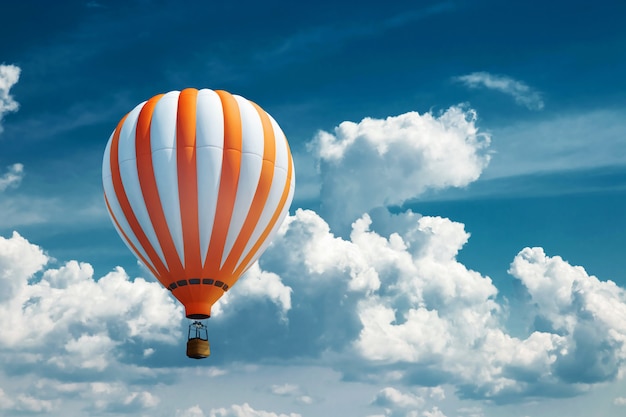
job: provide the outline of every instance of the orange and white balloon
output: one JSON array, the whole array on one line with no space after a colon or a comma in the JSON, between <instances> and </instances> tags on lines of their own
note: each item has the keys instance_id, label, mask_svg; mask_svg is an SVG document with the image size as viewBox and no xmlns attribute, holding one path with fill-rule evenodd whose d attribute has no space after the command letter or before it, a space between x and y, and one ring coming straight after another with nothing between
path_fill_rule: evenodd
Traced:
<instances>
[{"instance_id":1,"label":"orange and white balloon","mask_svg":"<svg viewBox=\"0 0 626 417\"><path fill-rule=\"evenodd\" d=\"M261 255L288 213L295 189L294 166L287 139L276 121L256 104L242 97L222 91L186 89L156 96L138 105L121 120L108 141L103 160L103 182L106 205L116 229L127 245L165 287L185 306L186 316L193 320L210 317L212 306Z\"/></svg>"}]
</instances>

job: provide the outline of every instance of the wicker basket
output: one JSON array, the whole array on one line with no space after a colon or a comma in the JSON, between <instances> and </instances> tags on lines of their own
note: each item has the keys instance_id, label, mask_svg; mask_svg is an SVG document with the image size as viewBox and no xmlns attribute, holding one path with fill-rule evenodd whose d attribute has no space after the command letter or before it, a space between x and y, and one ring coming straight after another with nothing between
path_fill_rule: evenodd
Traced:
<instances>
[{"instance_id":1,"label":"wicker basket","mask_svg":"<svg viewBox=\"0 0 626 417\"><path fill-rule=\"evenodd\" d=\"M193 338L188 340L187 345L187 356L194 359L198 359L207 358L210 354L210 348L208 340L206 340L199 338Z\"/></svg>"}]
</instances>

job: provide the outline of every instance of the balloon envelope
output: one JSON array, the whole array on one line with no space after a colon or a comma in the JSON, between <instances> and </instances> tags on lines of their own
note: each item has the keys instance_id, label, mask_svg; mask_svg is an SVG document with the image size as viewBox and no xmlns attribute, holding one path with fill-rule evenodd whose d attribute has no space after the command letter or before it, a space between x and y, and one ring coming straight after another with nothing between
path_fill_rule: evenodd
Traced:
<instances>
[{"instance_id":1,"label":"balloon envelope","mask_svg":"<svg viewBox=\"0 0 626 417\"><path fill-rule=\"evenodd\" d=\"M108 212L120 236L137 257L185 307L187 318L198 319L209 317L212 306L260 256L286 216L293 197L295 182L293 161L286 138L276 121L256 104L241 97L222 91L187 89L156 96L138 105L121 120L109 139L103 158L103 187Z\"/></svg>"}]
</instances>

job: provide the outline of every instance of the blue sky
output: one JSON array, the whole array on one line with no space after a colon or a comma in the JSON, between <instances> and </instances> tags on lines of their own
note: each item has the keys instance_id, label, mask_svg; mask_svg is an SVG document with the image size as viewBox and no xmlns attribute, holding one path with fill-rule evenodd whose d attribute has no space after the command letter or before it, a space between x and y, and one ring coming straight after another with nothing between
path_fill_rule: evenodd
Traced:
<instances>
[{"instance_id":1,"label":"blue sky","mask_svg":"<svg viewBox=\"0 0 626 417\"><path fill-rule=\"evenodd\" d=\"M624 252L626 245L626 79L626 6L620 1L499 1L292 2L67 1L52 6L33 1L2 2L0 10L0 343L0 415L233 417L338 416L355 417L531 417L563 413L573 416L615 416L626 411L626 282ZM121 116L154 94L188 87L223 89L256 101L277 120L290 141L296 165L296 191L289 218L259 263L227 295L208 322L213 356L198 363L184 357L186 322L181 308L127 250L108 219L102 196L101 164L105 143Z\"/></svg>"}]
</instances>

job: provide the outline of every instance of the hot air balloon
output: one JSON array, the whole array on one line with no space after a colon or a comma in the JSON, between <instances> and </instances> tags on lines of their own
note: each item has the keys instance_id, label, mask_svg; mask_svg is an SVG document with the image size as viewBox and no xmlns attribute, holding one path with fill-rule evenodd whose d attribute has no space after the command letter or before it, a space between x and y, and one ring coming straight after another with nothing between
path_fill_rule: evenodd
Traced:
<instances>
[{"instance_id":1,"label":"hot air balloon","mask_svg":"<svg viewBox=\"0 0 626 417\"><path fill-rule=\"evenodd\" d=\"M187 355L193 358L209 357L209 347L205 324L199 321L210 317L212 305L230 288L262 254L288 213L295 187L294 165L286 137L274 119L256 104L240 96L217 90L191 88L158 95L138 105L121 120L110 137L104 153L102 173L105 203L116 230L133 253L184 306L186 317L194 321L189 328Z\"/></svg>"}]
</instances>

